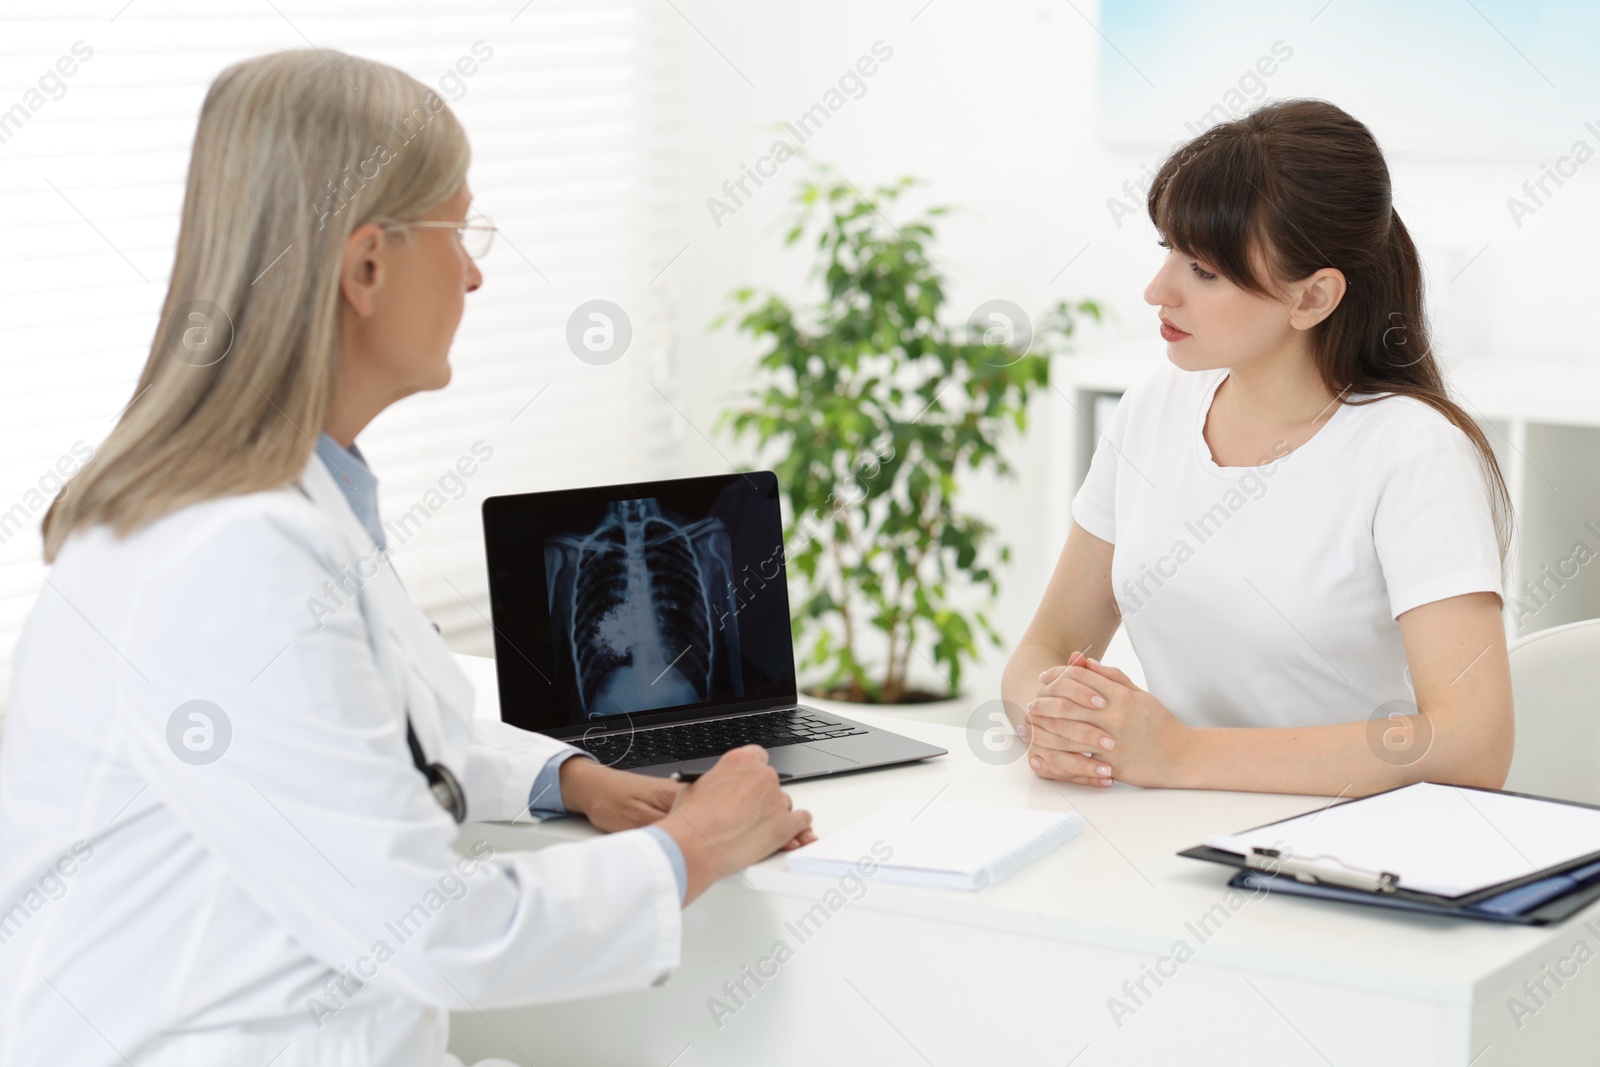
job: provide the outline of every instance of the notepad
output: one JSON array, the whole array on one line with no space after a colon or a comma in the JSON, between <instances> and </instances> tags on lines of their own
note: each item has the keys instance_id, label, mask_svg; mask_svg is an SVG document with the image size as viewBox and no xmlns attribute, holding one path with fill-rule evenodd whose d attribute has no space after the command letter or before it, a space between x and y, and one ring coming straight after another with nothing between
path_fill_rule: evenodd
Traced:
<instances>
[{"instance_id":1,"label":"notepad","mask_svg":"<svg viewBox=\"0 0 1600 1067\"><path fill-rule=\"evenodd\" d=\"M1299 861L1330 856L1346 867L1396 874L1401 888L1453 898L1569 864L1600 852L1600 810L1545 799L1431 783L1418 783L1240 833L1209 838L1207 845L1244 856L1253 848L1278 848Z\"/></svg>"},{"instance_id":2,"label":"notepad","mask_svg":"<svg viewBox=\"0 0 1600 1067\"><path fill-rule=\"evenodd\" d=\"M1081 814L904 799L891 802L863 819L787 855L788 868L798 873L838 876L852 871L862 874L863 859L877 866L869 880L975 892L995 885L1078 833L1084 824Z\"/></svg>"}]
</instances>

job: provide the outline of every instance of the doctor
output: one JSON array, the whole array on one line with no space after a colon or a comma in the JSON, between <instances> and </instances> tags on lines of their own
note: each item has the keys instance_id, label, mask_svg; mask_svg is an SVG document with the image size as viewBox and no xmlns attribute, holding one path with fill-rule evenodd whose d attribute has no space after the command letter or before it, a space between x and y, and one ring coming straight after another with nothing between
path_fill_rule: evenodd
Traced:
<instances>
[{"instance_id":1,"label":"doctor","mask_svg":"<svg viewBox=\"0 0 1600 1067\"><path fill-rule=\"evenodd\" d=\"M0 767L0 1064L447 1065L448 1014L638 989L663 981L679 961L681 906L723 875L813 837L756 747L738 749L688 788L603 767L557 741L473 717L473 689L386 561L372 477L353 441L388 404L449 382L448 351L468 294L483 281L467 250L493 234L469 218L468 143L454 116L427 88L395 69L336 53L303 51L266 56L226 69L209 90L197 130L170 290L133 400L100 450L59 496L43 523L48 580L19 640ZM502 856L482 842L455 847L460 799L474 820L510 820L530 810L584 812L608 837ZM340 575L357 587L332 615L306 609Z\"/></svg>"}]
</instances>

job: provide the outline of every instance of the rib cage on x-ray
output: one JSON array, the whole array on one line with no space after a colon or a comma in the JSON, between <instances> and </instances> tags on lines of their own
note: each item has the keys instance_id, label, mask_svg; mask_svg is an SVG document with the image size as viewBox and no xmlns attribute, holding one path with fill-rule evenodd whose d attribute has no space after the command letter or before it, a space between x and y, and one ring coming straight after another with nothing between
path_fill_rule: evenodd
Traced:
<instances>
[{"instance_id":1,"label":"rib cage on x-ray","mask_svg":"<svg viewBox=\"0 0 1600 1067\"><path fill-rule=\"evenodd\" d=\"M580 709L585 717L705 702L719 689L743 695L737 620L733 610L731 546L725 526L717 517L688 522L663 511L654 498L611 502L605 517L589 534L553 536L545 541L545 558L552 626L559 654L571 658Z\"/></svg>"}]
</instances>

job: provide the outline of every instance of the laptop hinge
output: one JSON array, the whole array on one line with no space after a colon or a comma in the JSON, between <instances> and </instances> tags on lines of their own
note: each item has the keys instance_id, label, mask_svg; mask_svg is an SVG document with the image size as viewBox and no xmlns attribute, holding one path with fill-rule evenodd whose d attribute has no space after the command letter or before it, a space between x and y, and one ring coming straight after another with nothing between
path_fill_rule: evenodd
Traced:
<instances>
[{"instance_id":1,"label":"laptop hinge","mask_svg":"<svg viewBox=\"0 0 1600 1067\"><path fill-rule=\"evenodd\" d=\"M762 701L741 705L731 705L692 714L687 717L641 723L628 723L623 715L624 721L613 723L608 715L607 719L591 721L587 726L570 726L548 732L547 736L561 741L576 738L597 738L710 721L717 721L794 708L799 706L797 699L787 703Z\"/></svg>"}]
</instances>

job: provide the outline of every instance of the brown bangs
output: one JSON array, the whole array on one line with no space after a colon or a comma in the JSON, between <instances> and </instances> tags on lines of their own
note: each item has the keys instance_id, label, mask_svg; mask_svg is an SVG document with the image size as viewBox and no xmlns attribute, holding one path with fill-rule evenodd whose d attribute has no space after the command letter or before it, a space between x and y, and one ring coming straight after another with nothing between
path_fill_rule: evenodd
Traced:
<instances>
[{"instance_id":1,"label":"brown bangs","mask_svg":"<svg viewBox=\"0 0 1600 1067\"><path fill-rule=\"evenodd\" d=\"M1173 250L1203 262L1243 289L1261 295L1272 295L1251 261L1251 249L1259 241L1266 251L1269 202L1263 191L1270 181L1264 159L1253 138L1230 123L1212 130L1169 156L1158 171L1147 197L1148 215L1163 239Z\"/></svg>"}]
</instances>

